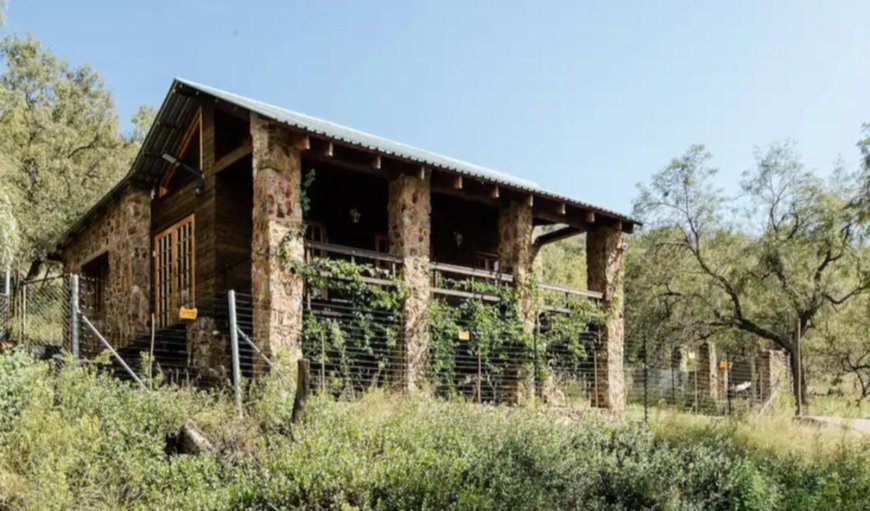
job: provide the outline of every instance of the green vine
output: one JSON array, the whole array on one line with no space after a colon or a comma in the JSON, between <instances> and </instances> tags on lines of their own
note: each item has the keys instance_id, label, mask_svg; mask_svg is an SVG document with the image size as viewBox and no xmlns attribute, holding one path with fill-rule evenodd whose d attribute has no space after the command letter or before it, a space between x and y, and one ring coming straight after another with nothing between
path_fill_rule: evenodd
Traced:
<instances>
[{"instance_id":1,"label":"green vine","mask_svg":"<svg viewBox=\"0 0 870 511\"><path fill-rule=\"evenodd\" d=\"M309 262L295 261L287 263L292 271L304 277L309 295L320 306L307 309L303 321L303 352L312 362L312 372L323 378L323 385L335 395L352 396L390 377L390 369L395 366L400 349L401 310L407 295L407 288L399 278L387 271L368 265L358 264L345 260L318 258Z\"/></svg>"},{"instance_id":2,"label":"green vine","mask_svg":"<svg viewBox=\"0 0 870 511\"><path fill-rule=\"evenodd\" d=\"M588 358L583 342L583 334L588 334L590 326L603 323L604 317L596 304L586 299L576 299L568 303L561 303L557 310L539 310L547 301L541 295L537 286L533 284L523 293L510 285L470 280L438 279L437 284L440 288L472 293L472 298L437 297L430 304L430 372L435 388L441 393L448 396L462 395L472 398L476 397L478 380L480 379L482 399L501 400L502 394L519 375L514 372L518 367L527 372L535 371L538 378L544 378L555 371L569 369ZM532 312L538 319L535 332L531 333L524 327L520 312L522 298L532 303Z\"/></svg>"},{"instance_id":3,"label":"green vine","mask_svg":"<svg viewBox=\"0 0 870 511\"><path fill-rule=\"evenodd\" d=\"M463 395L474 398L480 382L481 400L500 400L510 381L516 378L515 368L529 363L533 338L525 329L520 314L519 294L511 285L471 280L444 280L438 282L439 287L471 293L475 298L458 300L440 296L432 300L429 311L430 329L430 375L438 392L448 396Z\"/></svg>"}]
</instances>

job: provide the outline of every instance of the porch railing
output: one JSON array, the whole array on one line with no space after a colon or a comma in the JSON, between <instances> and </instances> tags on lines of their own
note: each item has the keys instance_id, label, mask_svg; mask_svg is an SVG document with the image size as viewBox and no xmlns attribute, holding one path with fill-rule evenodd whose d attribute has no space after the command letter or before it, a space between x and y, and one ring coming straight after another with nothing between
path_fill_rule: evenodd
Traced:
<instances>
[{"instance_id":1,"label":"porch railing","mask_svg":"<svg viewBox=\"0 0 870 511\"><path fill-rule=\"evenodd\" d=\"M402 258L395 256L375 251L321 242L305 241L305 260L310 262L315 259L334 259L345 260L355 264L368 265L385 271L392 275L397 275L402 267ZM380 285L392 285L391 280L374 277L362 277L362 281Z\"/></svg>"}]
</instances>

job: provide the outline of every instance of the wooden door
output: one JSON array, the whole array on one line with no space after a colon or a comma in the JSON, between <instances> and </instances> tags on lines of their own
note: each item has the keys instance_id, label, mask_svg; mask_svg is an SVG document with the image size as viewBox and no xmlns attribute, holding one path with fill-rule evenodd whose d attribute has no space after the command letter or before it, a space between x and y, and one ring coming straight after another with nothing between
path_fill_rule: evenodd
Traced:
<instances>
[{"instance_id":1,"label":"wooden door","mask_svg":"<svg viewBox=\"0 0 870 511\"><path fill-rule=\"evenodd\" d=\"M194 215L190 215L155 236L154 240L155 312L157 327L163 327L173 325L179 321L179 310L182 306L190 308L195 307L195 246Z\"/></svg>"}]
</instances>

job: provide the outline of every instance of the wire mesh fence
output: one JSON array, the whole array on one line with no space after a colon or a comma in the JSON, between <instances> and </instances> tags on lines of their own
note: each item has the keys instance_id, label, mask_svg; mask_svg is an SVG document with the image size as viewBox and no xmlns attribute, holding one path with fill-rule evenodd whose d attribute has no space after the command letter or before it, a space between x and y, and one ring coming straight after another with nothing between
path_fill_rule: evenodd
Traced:
<instances>
[{"instance_id":1,"label":"wire mesh fence","mask_svg":"<svg viewBox=\"0 0 870 511\"><path fill-rule=\"evenodd\" d=\"M403 326L401 311L356 306L338 296L327 299L308 298L305 303L304 311L302 355L311 361L312 387L316 390L340 397L352 398L374 387L399 385L402 381L404 362Z\"/></svg>"},{"instance_id":2,"label":"wire mesh fence","mask_svg":"<svg viewBox=\"0 0 870 511\"><path fill-rule=\"evenodd\" d=\"M61 275L19 282L13 291L12 296L7 297L7 331L6 335L10 344L23 345L39 356L47 357L62 350L70 325L70 299L69 280L67 276Z\"/></svg>"},{"instance_id":3,"label":"wire mesh fence","mask_svg":"<svg viewBox=\"0 0 870 511\"><path fill-rule=\"evenodd\" d=\"M431 317L425 373L429 388L434 395L483 403L516 403L533 396L539 401L555 407L599 407L607 384L606 348L594 324L582 332L554 333L554 319L575 310L566 295L549 304L538 317L532 334L491 326L505 312L493 296L433 295L434 308L442 307L450 312ZM106 369L125 380L156 376L163 383L227 388L234 383L233 364L238 363L239 379L254 379L271 371L272 362L267 339L258 339L255 324L257 306L252 294L234 293L234 305L226 294L197 298L199 317L162 328L132 332L123 343L106 336L104 286L96 280L81 277L78 282L78 309L89 325L77 324L78 347L81 358L94 359L107 350L115 353ZM709 342L677 347L628 338L623 347L624 386L627 403L647 409L664 406L705 414L736 414L767 409L776 398L791 391L788 359L779 351L716 346ZM308 290L303 305L301 356L309 360L313 390L350 400L374 387L403 387L409 365L402 308L371 308L320 287ZM10 296L0 293L0 339L27 346L43 357L72 349L73 326L70 276L57 276L17 283ZM264 304L259 314L270 321L276 312ZM237 357L233 359L233 324L236 333Z\"/></svg>"},{"instance_id":4,"label":"wire mesh fence","mask_svg":"<svg viewBox=\"0 0 870 511\"><path fill-rule=\"evenodd\" d=\"M742 414L751 410L762 411L771 406L779 396L790 394L791 386L787 358L781 350L748 348L743 346L718 349L711 341L688 346L647 346L643 341L627 340L624 364L627 401L632 404L641 405L645 408L666 406L690 412L714 415Z\"/></svg>"}]
</instances>

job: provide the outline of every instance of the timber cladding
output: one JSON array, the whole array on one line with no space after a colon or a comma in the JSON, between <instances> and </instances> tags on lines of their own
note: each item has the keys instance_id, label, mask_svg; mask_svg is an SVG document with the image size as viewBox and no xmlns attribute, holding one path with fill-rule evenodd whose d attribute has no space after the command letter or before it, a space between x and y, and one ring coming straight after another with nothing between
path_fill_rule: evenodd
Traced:
<instances>
[{"instance_id":1,"label":"timber cladding","mask_svg":"<svg viewBox=\"0 0 870 511\"><path fill-rule=\"evenodd\" d=\"M149 231L151 220L150 198L148 192L130 188L116 201L111 204L92 222L77 235L63 251L62 260L65 272L80 273L86 264L100 257L108 257L108 266L105 278L104 297L105 309L102 322L103 334L119 348L136 334L149 330L151 280L150 261L151 236Z\"/></svg>"}]
</instances>

